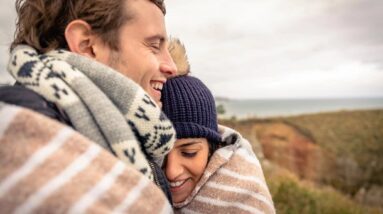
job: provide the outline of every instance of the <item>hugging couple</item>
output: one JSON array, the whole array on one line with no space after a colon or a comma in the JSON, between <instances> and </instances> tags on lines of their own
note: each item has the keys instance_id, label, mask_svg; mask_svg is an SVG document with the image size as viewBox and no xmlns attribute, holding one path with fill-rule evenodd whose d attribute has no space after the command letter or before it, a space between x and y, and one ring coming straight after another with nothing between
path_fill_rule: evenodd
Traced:
<instances>
[{"instance_id":1,"label":"hugging couple","mask_svg":"<svg viewBox=\"0 0 383 214\"><path fill-rule=\"evenodd\" d=\"M185 52L179 41L168 41L164 18L166 10L162 0L99 0L95 1L79 0L58 0L54 1L16 0L16 9L18 17L15 36L10 48L10 54L7 70L17 82L13 85L0 87L0 190L0 206L4 213L30 213L34 212L57 213L67 212L72 213L173 213L276 213L261 167L248 142L232 129L218 125L214 99L208 88L197 78L190 76Z\"/></svg>"}]
</instances>

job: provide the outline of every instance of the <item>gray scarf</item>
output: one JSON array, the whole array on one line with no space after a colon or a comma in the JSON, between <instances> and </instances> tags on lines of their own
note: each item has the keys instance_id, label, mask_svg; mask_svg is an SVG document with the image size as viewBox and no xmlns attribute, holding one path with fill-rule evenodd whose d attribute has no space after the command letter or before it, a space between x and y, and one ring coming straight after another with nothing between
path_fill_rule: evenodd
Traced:
<instances>
[{"instance_id":1,"label":"gray scarf","mask_svg":"<svg viewBox=\"0 0 383 214\"><path fill-rule=\"evenodd\" d=\"M111 152L125 162L132 165L153 180L153 173L146 158L160 161L166 155L173 146L175 139L175 131L171 123L147 93L136 83L109 67L89 58L63 50L56 50L40 55L32 47L22 45L15 48L12 52L8 66L8 70L19 83L39 94L49 101L54 103L65 111L76 130Z\"/></svg>"}]
</instances>

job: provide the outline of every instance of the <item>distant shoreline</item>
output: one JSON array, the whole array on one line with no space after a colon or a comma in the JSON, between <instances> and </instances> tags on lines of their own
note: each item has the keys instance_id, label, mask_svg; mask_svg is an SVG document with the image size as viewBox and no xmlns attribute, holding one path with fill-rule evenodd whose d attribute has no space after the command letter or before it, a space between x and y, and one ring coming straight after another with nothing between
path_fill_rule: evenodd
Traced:
<instances>
[{"instance_id":1,"label":"distant shoreline","mask_svg":"<svg viewBox=\"0 0 383 214\"><path fill-rule=\"evenodd\" d=\"M305 114L312 114L328 112L364 110L376 110L383 109L383 97L381 98L334 98L312 99L265 99L243 100L233 100L229 99L225 100L217 99L217 105L222 105L225 110L225 114L219 116L221 118L229 118L234 117L239 119L256 117L257 118L285 116L293 116Z\"/></svg>"}]
</instances>

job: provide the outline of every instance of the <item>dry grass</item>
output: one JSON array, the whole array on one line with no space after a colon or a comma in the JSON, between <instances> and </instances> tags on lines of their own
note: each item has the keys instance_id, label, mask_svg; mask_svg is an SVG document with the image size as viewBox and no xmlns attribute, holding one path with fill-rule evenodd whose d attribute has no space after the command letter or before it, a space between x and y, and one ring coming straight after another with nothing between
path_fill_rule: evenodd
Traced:
<instances>
[{"instance_id":1,"label":"dry grass","mask_svg":"<svg viewBox=\"0 0 383 214\"><path fill-rule=\"evenodd\" d=\"M338 191L328 186L319 186L310 182L300 180L295 174L283 169L270 169L270 167L264 167L265 171L265 175L276 207L277 213L288 214L294 214L298 213L303 214L307 213L308 214L361 214L368 213L375 214L383 213L382 211L377 208L372 208L356 203L351 199Z\"/></svg>"}]
</instances>

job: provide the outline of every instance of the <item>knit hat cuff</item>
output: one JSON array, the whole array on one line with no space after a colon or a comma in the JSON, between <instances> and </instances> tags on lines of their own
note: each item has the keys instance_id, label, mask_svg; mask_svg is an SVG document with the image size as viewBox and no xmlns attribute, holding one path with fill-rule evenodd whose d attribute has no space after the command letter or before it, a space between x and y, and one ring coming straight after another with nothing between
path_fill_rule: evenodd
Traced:
<instances>
[{"instance_id":1,"label":"knit hat cuff","mask_svg":"<svg viewBox=\"0 0 383 214\"><path fill-rule=\"evenodd\" d=\"M195 123L189 122L173 122L173 124L175 128L177 136L178 139L187 138L207 138L210 144L211 143L217 143L222 141L221 138L220 134L218 132L200 125Z\"/></svg>"}]
</instances>

